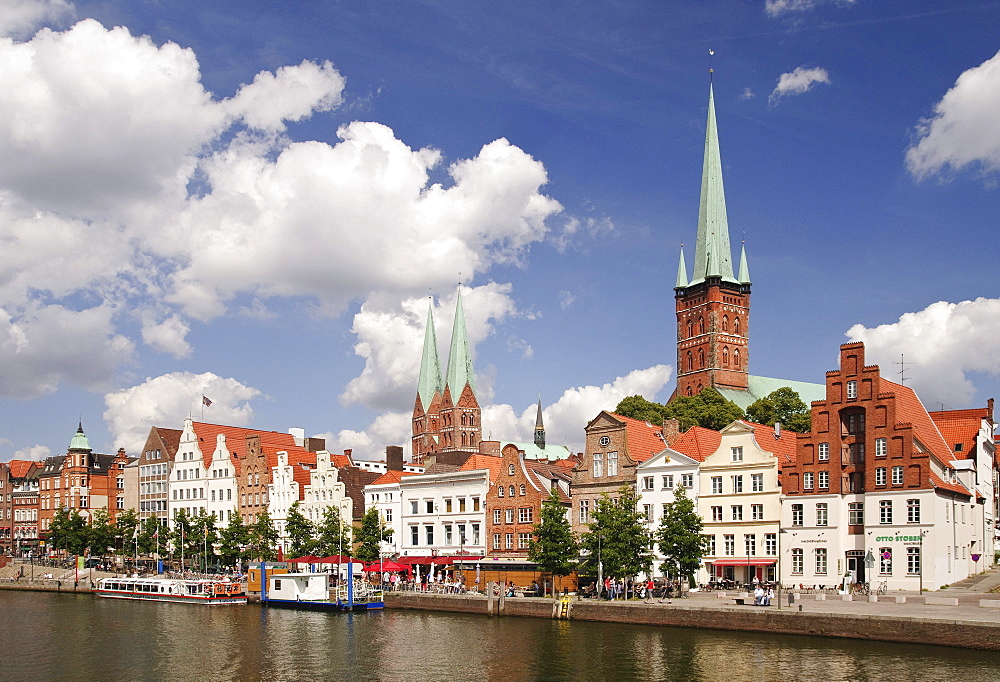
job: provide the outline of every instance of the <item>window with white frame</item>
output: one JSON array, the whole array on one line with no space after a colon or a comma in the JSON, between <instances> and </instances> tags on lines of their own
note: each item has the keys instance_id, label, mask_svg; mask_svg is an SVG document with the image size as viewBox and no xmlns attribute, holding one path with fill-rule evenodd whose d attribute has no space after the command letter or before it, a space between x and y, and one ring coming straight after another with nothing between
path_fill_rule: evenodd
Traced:
<instances>
[{"instance_id":1,"label":"window with white frame","mask_svg":"<svg viewBox=\"0 0 1000 682\"><path fill-rule=\"evenodd\" d=\"M791 506L792 526L803 526L803 504L792 504Z\"/></svg>"},{"instance_id":2,"label":"window with white frame","mask_svg":"<svg viewBox=\"0 0 1000 682\"><path fill-rule=\"evenodd\" d=\"M818 444L818 461L829 461L830 446L829 442L823 442Z\"/></svg>"},{"instance_id":3,"label":"window with white frame","mask_svg":"<svg viewBox=\"0 0 1000 682\"><path fill-rule=\"evenodd\" d=\"M411 546L419 546L419 527L415 525L410 527L411 535Z\"/></svg>"},{"instance_id":4,"label":"window with white frame","mask_svg":"<svg viewBox=\"0 0 1000 682\"><path fill-rule=\"evenodd\" d=\"M694 475L689 473L681 474L681 485L686 488L689 489L693 487Z\"/></svg>"},{"instance_id":5,"label":"window with white frame","mask_svg":"<svg viewBox=\"0 0 1000 682\"><path fill-rule=\"evenodd\" d=\"M654 519L653 508L653 504L643 504L643 514L644 518L647 523L652 523Z\"/></svg>"},{"instance_id":6,"label":"window with white frame","mask_svg":"<svg viewBox=\"0 0 1000 682\"><path fill-rule=\"evenodd\" d=\"M497 533L498 534L493 534L492 547L495 550L501 550L501 534Z\"/></svg>"},{"instance_id":7,"label":"window with white frame","mask_svg":"<svg viewBox=\"0 0 1000 682\"><path fill-rule=\"evenodd\" d=\"M818 488L821 490L825 490L829 489L829 471L819 471L818 474Z\"/></svg>"},{"instance_id":8,"label":"window with white frame","mask_svg":"<svg viewBox=\"0 0 1000 682\"><path fill-rule=\"evenodd\" d=\"M751 520L764 520L764 504L751 504Z\"/></svg>"},{"instance_id":9,"label":"window with white frame","mask_svg":"<svg viewBox=\"0 0 1000 682\"><path fill-rule=\"evenodd\" d=\"M816 503L816 526L828 526L828 503Z\"/></svg>"},{"instance_id":10,"label":"window with white frame","mask_svg":"<svg viewBox=\"0 0 1000 682\"><path fill-rule=\"evenodd\" d=\"M743 521L743 507L740 505L734 505L731 507L732 521Z\"/></svg>"},{"instance_id":11,"label":"window with white frame","mask_svg":"<svg viewBox=\"0 0 1000 682\"><path fill-rule=\"evenodd\" d=\"M505 486L503 485L499 485L497 489L497 496L501 498L505 496Z\"/></svg>"},{"instance_id":12,"label":"window with white frame","mask_svg":"<svg viewBox=\"0 0 1000 682\"><path fill-rule=\"evenodd\" d=\"M887 481L887 469L884 467L877 467L875 470L875 486L882 486L886 485Z\"/></svg>"},{"instance_id":13,"label":"window with white frame","mask_svg":"<svg viewBox=\"0 0 1000 682\"><path fill-rule=\"evenodd\" d=\"M828 560L826 548L817 548L815 551L815 571L817 575L825 575L827 572Z\"/></svg>"},{"instance_id":14,"label":"window with white frame","mask_svg":"<svg viewBox=\"0 0 1000 682\"><path fill-rule=\"evenodd\" d=\"M505 549L513 549L514 535L513 533L505 533Z\"/></svg>"},{"instance_id":15,"label":"window with white frame","mask_svg":"<svg viewBox=\"0 0 1000 682\"><path fill-rule=\"evenodd\" d=\"M742 445L738 447L732 447L731 452L732 462L743 462L743 450Z\"/></svg>"},{"instance_id":16,"label":"window with white frame","mask_svg":"<svg viewBox=\"0 0 1000 682\"><path fill-rule=\"evenodd\" d=\"M523 507L518 509L518 523L533 523L533 508L529 507Z\"/></svg>"},{"instance_id":17,"label":"window with white frame","mask_svg":"<svg viewBox=\"0 0 1000 682\"><path fill-rule=\"evenodd\" d=\"M749 558L756 555L756 534L746 534L745 537L745 546L746 554Z\"/></svg>"},{"instance_id":18,"label":"window with white frame","mask_svg":"<svg viewBox=\"0 0 1000 682\"><path fill-rule=\"evenodd\" d=\"M921 561L920 550L920 546L916 547L907 547L907 573L910 575L915 575L920 574Z\"/></svg>"},{"instance_id":19,"label":"window with white frame","mask_svg":"<svg viewBox=\"0 0 1000 682\"><path fill-rule=\"evenodd\" d=\"M426 541L428 546L434 545L434 526L428 524L425 528Z\"/></svg>"},{"instance_id":20,"label":"window with white frame","mask_svg":"<svg viewBox=\"0 0 1000 682\"><path fill-rule=\"evenodd\" d=\"M732 485L732 493L743 493L743 475L735 475L731 477Z\"/></svg>"},{"instance_id":21,"label":"window with white frame","mask_svg":"<svg viewBox=\"0 0 1000 682\"><path fill-rule=\"evenodd\" d=\"M674 485L674 475L662 475L662 485L663 489L667 489L668 490L673 489Z\"/></svg>"},{"instance_id":22,"label":"window with white frame","mask_svg":"<svg viewBox=\"0 0 1000 682\"><path fill-rule=\"evenodd\" d=\"M920 499L907 499L907 523L920 523Z\"/></svg>"},{"instance_id":23,"label":"window with white frame","mask_svg":"<svg viewBox=\"0 0 1000 682\"><path fill-rule=\"evenodd\" d=\"M445 545L449 546L452 545L453 532L453 528L451 524L446 524L444 527Z\"/></svg>"},{"instance_id":24,"label":"window with white frame","mask_svg":"<svg viewBox=\"0 0 1000 682\"><path fill-rule=\"evenodd\" d=\"M708 546L707 556L716 556L716 537L713 533L713 535L707 535L704 537L708 538L707 548Z\"/></svg>"},{"instance_id":25,"label":"window with white frame","mask_svg":"<svg viewBox=\"0 0 1000 682\"><path fill-rule=\"evenodd\" d=\"M589 523L589 513L590 507L589 500L583 499L579 503L579 522L582 524Z\"/></svg>"},{"instance_id":26,"label":"window with white frame","mask_svg":"<svg viewBox=\"0 0 1000 682\"><path fill-rule=\"evenodd\" d=\"M883 437L875 438L875 457L883 457L887 456L887 439Z\"/></svg>"},{"instance_id":27,"label":"window with white frame","mask_svg":"<svg viewBox=\"0 0 1000 682\"><path fill-rule=\"evenodd\" d=\"M518 533L518 549L528 549L530 544L531 534L529 533Z\"/></svg>"},{"instance_id":28,"label":"window with white frame","mask_svg":"<svg viewBox=\"0 0 1000 682\"><path fill-rule=\"evenodd\" d=\"M892 485L903 485L903 466L892 466Z\"/></svg>"},{"instance_id":29,"label":"window with white frame","mask_svg":"<svg viewBox=\"0 0 1000 682\"><path fill-rule=\"evenodd\" d=\"M654 476L644 476L642 480L643 482L643 490L653 490L654 486Z\"/></svg>"},{"instance_id":30,"label":"window with white frame","mask_svg":"<svg viewBox=\"0 0 1000 682\"><path fill-rule=\"evenodd\" d=\"M777 533L766 533L764 536L764 540L765 556L776 556L777 552Z\"/></svg>"},{"instance_id":31,"label":"window with white frame","mask_svg":"<svg viewBox=\"0 0 1000 682\"><path fill-rule=\"evenodd\" d=\"M598 478L603 477L603 453L598 452L593 454L593 477Z\"/></svg>"},{"instance_id":32,"label":"window with white frame","mask_svg":"<svg viewBox=\"0 0 1000 682\"><path fill-rule=\"evenodd\" d=\"M724 534L724 552L726 556L735 556L735 535L731 534Z\"/></svg>"},{"instance_id":33,"label":"window with white frame","mask_svg":"<svg viewBox=\"0 0 1000 682\"><path fill-rule=\"evenodd\" d=\"M618 475L618 451L607 452L607 474L609 477Z\"/></svg>"},{"instance_id":34,"label":"window with white frame","mask_svg":"<svg viewBox=\"0 0 1000 682\"><path fill-rule=\"evenodd\" d=\"M711 478L712 490L712 494L722 494L723 490L723 478L720 476L714 476Z\"/></svg>"},{"instance_id":35,"label":"window with white frame","mask_svg":"<svg viewBox=\"0 0 1000 682\"><path fill-rule=\"evenodd\" d=\"M514 522L514 508L506 508L505 511L505 523L510 524Z\"/></svg>"},{"instance_id":36,"label":"window with white frame","mask_svg":"<svg viewBox=\"0 0 1000 682\"><path fill-rule=\"evenodd\" d=\"M715 523L723 520L723 506L712 506L711 509L712 515L712 519Z\"/></svg>"},{"instance_id":37,"label":"window with white frame","mask_svg":"<svg viewBox=\"0 0 1000 682\"><path fill-rule=\"evenodd\" d=\"M892 524L892 500L880 500L879 505L879 518L881 524Z\"/></svg>"},{"instance_id":38,"label":"window with white frame","mask_svg":"<svg viewBox=\"0 0 1000 682\"><path fill-rule=\"evenodd\" d=\"M791 550L792 566L791 568L792 574L797 574L799 575L803 573L804 557L802 548L794 548Z\"/></svg>"},{"instance_id":39,"label":"window with white frame","mask_svg":"<svg viewBox=\"0 0 1000 682\"><path fill-rule=\"evenodd\" d=\"M493 525L499 525L502 521L502 510L499 508L495 508L493 511Z\"/></svg>"},{"instance_id":40,"label":"window with white frame","mask_svg":"<svg viewBox=\"0 0 1000 682\"><path fill-rule=\"evenodd\" d=\"M751 474L751 484L752 492L764 492L764 473Z\"/></svg>"},{"instance_id":41,"label":"window with white frame","mask_svg":"<svg viewBox=\"0 0 1000 682\"><path fill-rule=\"evenodd\" d=\"M812 490L814 486L814 472L805 472L803 475L803 489L808 490Z\"/></svg>"},{"instance_id":42,"label":"window with white frame","mask_svg":"<svg viewBox=\"0 0 1000 682\"><path fill-rule=\"evenodd\" d=\"M848 521L849 525L864 525L864 503L849 503L849 516Z\"/></svg>"},{"instance_id":43,"label":"window with white frame","mask_svg":"<svg viewBox=\"0 0 1000 682\"><path fill-rule=\"evenodd\" d=\"M849 380L847 383L847 399L857 399L857 380Z\"/></svg>"}]
</instances>

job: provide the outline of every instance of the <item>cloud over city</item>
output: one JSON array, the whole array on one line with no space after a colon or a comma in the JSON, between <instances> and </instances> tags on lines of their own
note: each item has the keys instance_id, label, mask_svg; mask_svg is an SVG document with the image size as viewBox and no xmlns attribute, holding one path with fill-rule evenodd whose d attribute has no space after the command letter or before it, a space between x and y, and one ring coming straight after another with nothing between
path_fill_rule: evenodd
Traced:
<instances>
[{"instance_id":1,"label":"cloud over city","mask_svg":"<svg viewBox=\"0 0 1000 682\"><path fill-rule=\"evenodd\" d=\"M769 96L769 105L774 106L784 97L802 94L809 91L817 84L830 84L829 72L820 67L809 68L801 66L792 71L781 75L775 88Z\"/></svg>"}]
</instances>

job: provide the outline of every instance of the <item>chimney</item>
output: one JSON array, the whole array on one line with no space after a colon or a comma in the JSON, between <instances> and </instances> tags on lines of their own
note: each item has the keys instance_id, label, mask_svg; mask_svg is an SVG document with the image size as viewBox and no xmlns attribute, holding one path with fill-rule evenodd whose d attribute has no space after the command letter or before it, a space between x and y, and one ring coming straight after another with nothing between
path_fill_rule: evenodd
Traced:
<instances>
[{"instance_id":1,"label":"chimney","mask_svg":"<svg viewBox=\"0 0 1000 682\"><path fill-rule=\"evenodd\" d=\"M313 437L309 437L304 439L303 447L309 452L318 452L326 449L325 439Z\"/></svg>"},{"instance_id":2,"label":"chimney","mask_svg":"<svg viewBox=\"0 0 1000 682\"><path fill-rule=\"evenodd\" d=\"M779 422L775 422L774 427L774 435L775 439L780 439L781 437L781 423Z\"/></svg>"},{"instance_id":3,"label":"chimney","mask_svg":"<svg viewBox=\"0 0 1000 682\"><path fill-rule=\"evenodd\" d=\"M344 455L350 460L352 467L353 465L352 452L352 449L344 449Z\"/></svg>"},{"instance_id":4,"label":"chimney","mask_svg":"<svg viewBox=\"0 0 1000 682\"><path fill-rule=\"evenodd\" d=\"M296 445L301 447L305 438L304 433L305 433L303 428L289 428L288 433L293 436L294 441Z\"/></svg>"},{"instance_id":5,"label":"chimney","mask_svg":"<svg viewBox=\"0 0 1000 682\"><path fill-rule=\"evenodd\" d=\"M386 446L386 463L388 471L403 471L403 448L400 446Z\"/></svg>"},{"instance_id":6,"label":"chimney","mask_svg":"<svg viewBox=\"0 0 1000 682\"><path fill-rule=\"evenodd\" d=\"M675 419L664 419L662 425L662 431L664 440L667 446L670 446L680 436L679 420Z\"/></svg>"}]
</instances>

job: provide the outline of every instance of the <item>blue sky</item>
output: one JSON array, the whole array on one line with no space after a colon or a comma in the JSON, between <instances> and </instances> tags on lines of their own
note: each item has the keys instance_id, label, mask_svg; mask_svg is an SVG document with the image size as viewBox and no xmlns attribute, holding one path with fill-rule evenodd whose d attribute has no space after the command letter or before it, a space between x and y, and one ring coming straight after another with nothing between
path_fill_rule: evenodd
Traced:
<instances>
[{"instance_id":1,"label":"blue sky","mask_svg":"<svg viewBox=\"0 0 1000 682\"><path fill-rule=\"evenodd\" d=\"M205 419L278 431L297 426L368 457L407 442L428 296L432 296L444 364L457 283L462 282L487 437L530 440L535 400L542 396L550 440L580 448L586 421L633 392L666 401L673 386L675 324L672 295L680 245L693 257L707 100L710 49L731 236L735 249L745 239L753 287L750 370L755 374L822 383L843 341L863 339L885 375L897 381L902 353L908 381L931 409L977 407L1000 393L1000 295L995 274L1000 223L1000 2L843 1L398 3L118 2L11 0L0 12L0 185L0 433L0 461L63 452L81 418L96 450L139 449L150 425L175 427L209 395Z\"/></svg>"}]
</instances>

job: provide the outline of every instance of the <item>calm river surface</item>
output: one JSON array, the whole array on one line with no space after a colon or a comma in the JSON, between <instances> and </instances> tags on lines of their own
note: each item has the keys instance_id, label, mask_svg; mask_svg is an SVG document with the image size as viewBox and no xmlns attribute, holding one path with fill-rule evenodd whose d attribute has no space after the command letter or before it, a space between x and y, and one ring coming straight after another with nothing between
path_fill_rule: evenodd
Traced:
<instances>
[{"instance_id":1,"label":"calm river surface","mask_svg":"<svg viewBox=\"0 0 1000 682\"><path fill-rule=\"evenodd\" d=\"M117 601L84 596L0 591L1 680L314 680L318 679L387 680L720 680L997 680L1000 676L1000 657L997 653L802 637L736 634L684 629L511 618L495 618L424 612L385 611L368 614L328 614L248 607L214 607Z\"/></svg>"}]
</instances>

